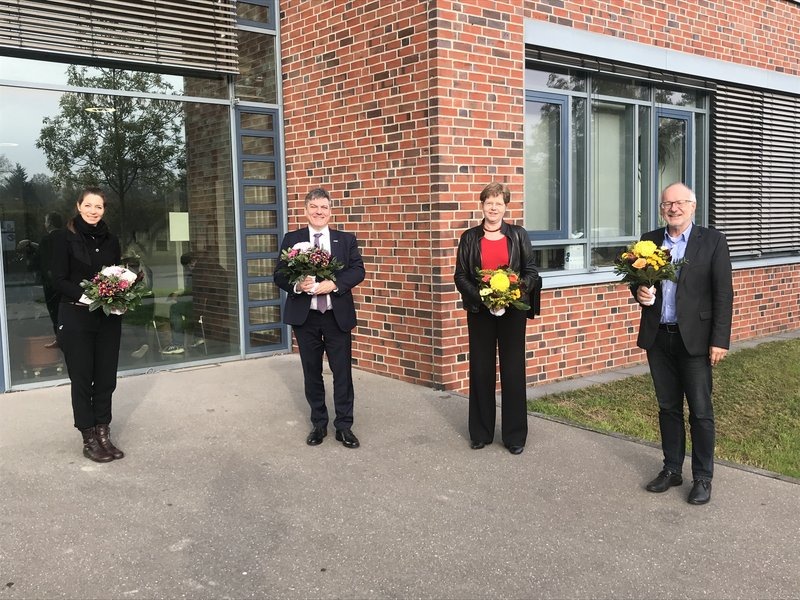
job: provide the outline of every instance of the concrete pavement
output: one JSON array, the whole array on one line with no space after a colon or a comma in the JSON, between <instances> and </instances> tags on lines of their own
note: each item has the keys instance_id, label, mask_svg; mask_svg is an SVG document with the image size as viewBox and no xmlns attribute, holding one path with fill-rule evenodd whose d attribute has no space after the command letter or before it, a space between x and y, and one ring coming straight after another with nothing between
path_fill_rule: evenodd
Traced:
<instances>
[{"instance_id":1,"label":"concrete pavement","mask_svg":"<svg viewBox=\"0 0 800 600\"><path fill-rule=\"evenodd\" d=\"M80 435L72 427L67 386L12 393L0 397L0 598L704 598L800 598L800 485L725 465L717 466L712 504L699 507L686 504L687 484L656 496L642 487L661 467L658 448L532 416L526 452L513 457L498 442L478 452L468 449L466 398L356 371L356 432L363 447L347 450L330 435L319 448L303 443L309 428L298 356L287 355L122 378L115 396L114 440L128 454L123 460L100 466L82 457Z\"/></svg>"}]
</instances>

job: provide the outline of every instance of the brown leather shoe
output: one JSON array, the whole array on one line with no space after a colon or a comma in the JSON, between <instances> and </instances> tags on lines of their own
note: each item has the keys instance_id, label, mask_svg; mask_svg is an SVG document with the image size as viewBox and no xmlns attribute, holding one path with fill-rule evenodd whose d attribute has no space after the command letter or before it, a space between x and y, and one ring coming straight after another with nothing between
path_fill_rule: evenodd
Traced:
<instances>
[{"instance_id":1,"label":"brown leather shoe","mask_svg":"<svg viewBox=\"0 0 800 600\"><path fill-rule=\"evenodd\" d=\"M89 459L96 462L104 463L112 461L114 458L111 454L100 445L94 427L81 430L84 444L83 451L84 456Z\"/></svg>"},{"instance_id":2,"label":"brown leather shoe","mask_svg":"<svg viewBox=\"0 0 800 600\"><path fill-rule=\"evenodd\" d=\"M95 428L98 442L103 449L108 453L111 454L114 459L121 459L124 457L124 453L113 444L110 440L110 426L106 424L98 424Z\"/></svg>"}]
</instances>

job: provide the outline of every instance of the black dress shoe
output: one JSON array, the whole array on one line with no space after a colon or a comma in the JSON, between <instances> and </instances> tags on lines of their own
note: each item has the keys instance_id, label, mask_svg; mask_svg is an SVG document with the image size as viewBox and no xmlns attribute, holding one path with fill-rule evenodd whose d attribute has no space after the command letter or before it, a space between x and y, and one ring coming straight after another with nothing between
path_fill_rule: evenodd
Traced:
<instances>
[{"instance_id":1,"label":"black dress shoe","mask_svg":"<svg viewBox=\"0 0 800 600\"><path fill-rule=\"evenodd\" d=\"M682 485L683 480L681 475L673 472L668 469L663 469L656 478L649 482L646 486L646 490L655 493L660 493L664 492L671 487Z\"/></svg>"},{"instance_id":2,"label":"black dress shoe","mask_svg":"<svg viewBox=\"0 0 800 600\"><path fill-rule=\"evenodd\" d=\"M306 440L306 444L313 446L318 445L322 443L324 438L327 434L326 428L320 427L313 427Z\"/></svg>"},{"instance_id":3,"label":"black dress shoe","mask_svg":"<svg viewBox=\"0 0 800 600\"><path fill-rule=\"evenodd\" d=\"M696 505L700 505L708 503L711 497L711 480L693 480L693 486L688 497L688 503Z\"/></svg>"},{"instance_id":4,"label":"black dress shoe","mask_svg":"<svg viewBox=\"0 0 800 600\"><path fill-rule=\"evenodd\" d=\"M508 445L507 447L508 451L512 454L517 455L521 454L524 450L524 446L512 445Z\"/></svg>"},{"instance_id":5,"label":"black dress shoe","mask_svg":"<svg viewBox=\"0 0 800 600\"><path fill-rule=\"evenodd\" d=\"M347 429L341 429L336 431L336 440L342 442L345 447L350 448L358 448L360 445L359 441L349 428Z\"/></svg>"},{"instance_id":6,"label":"black dress shoe","mask_svg":"<svg viewBox=\"0 0 800 600\"><path fill-rule=\"evenodd\" d=\"M480 449L484 448L486 444L483 442L472 440L471 440L470 444L470 448L474 450Z\"/></svg>"}]
</instances>

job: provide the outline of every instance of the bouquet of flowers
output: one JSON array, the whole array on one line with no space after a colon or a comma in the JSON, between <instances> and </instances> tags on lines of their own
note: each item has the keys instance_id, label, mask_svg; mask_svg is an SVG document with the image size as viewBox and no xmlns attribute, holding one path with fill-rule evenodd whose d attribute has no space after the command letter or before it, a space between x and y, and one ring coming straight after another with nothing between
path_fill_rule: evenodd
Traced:
<instances>
[{"instance_id":1,"label":"bouquet of flowers","mask_svg":"<svg viewBox=\"0 0 800 600\"><path fill-rule=\"evenodd\" d=\"M286 275L290 283L294 283L308 276L321 280L328 280L335 281L335 271L343 268L343 264L326 250L322 248L313 246L310 242L300 242L288 249L283 250L280 256L280 260L286 264L278 270Z\"/></svg>"},{"instance_id":2,"label":"bouquet of flowers","mask_svg":"<svg viewBox=\"0 0 800 600\"><path fill-rule=\"evenodd\" d=\"M477 269L479 286L479 294L484 305L496 316L501 316L509 306L520 310L526 311L531 307L520 300L522 293L521 283L518 275L506 266L502 266L496 269Z\"/></svg>"},{"instance_id":3,"label":"bouquet of flowers","mask_svg":"<svg viewBox=\"0 0 800 600\"><path fill-rule=\"evenodd\" d=\"M630 245L615 261L615 274L623 275L622 281L636 286L645 285L653 292L655 283L661 281L668 280L673 282L677 280L677 269L684 264L686 260L672 262L670 249L663 247L658 247L654 242L645 240Z\"/></svg>"},{"instance_id":4,"label":"bouquet of flowers","mask_svg":"<svg viewBox=\"0 0 800 600\"><path fill-rule=\"evenodd\" d=\"M101 308L106 315L113 314L120 315L129 310L133 310L142 303L142 297L150 293L142 281L143 273L136 274L122 266L106 266L90 280L83 280L80 284L85 291L79 302L89 305L89 310L93 311Z\"/></svg>"}]
</instances>

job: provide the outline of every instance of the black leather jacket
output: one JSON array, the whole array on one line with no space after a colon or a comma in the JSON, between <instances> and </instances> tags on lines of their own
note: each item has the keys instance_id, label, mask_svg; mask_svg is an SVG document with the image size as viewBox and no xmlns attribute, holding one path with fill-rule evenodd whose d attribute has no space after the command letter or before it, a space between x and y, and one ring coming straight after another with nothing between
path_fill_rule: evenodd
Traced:
<instances>
[{"instance_id":1,"label":"black leather jacket","mask_svg":"<svg viewBox=\"0 0 800 600\"><path fill-rule=\"evenodd\" d=\"M535 266L530 239L526 230L520 226L509 224L504 221L501 226L501 232L507 237L509 258L509 268L520 275L521 287L524 293L521 300L532 307L528 312L528 318L532 318L540 313L540 301L541 279ZM459 242L454 278L457 289L461 294L464 309L470 312L477 312L487 310L481 301L479 293L477 270L481 268L481 257L480 240L484 236L483 222L477 226L466 230L462 235Z\"/></svg>"}]
</instances>

